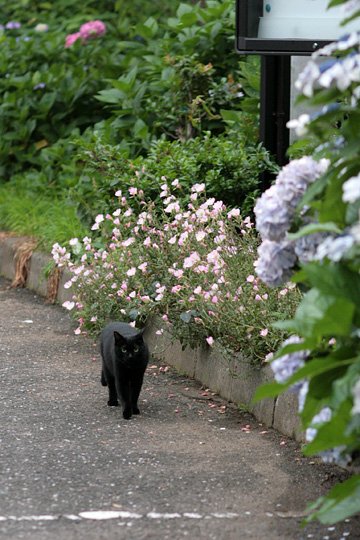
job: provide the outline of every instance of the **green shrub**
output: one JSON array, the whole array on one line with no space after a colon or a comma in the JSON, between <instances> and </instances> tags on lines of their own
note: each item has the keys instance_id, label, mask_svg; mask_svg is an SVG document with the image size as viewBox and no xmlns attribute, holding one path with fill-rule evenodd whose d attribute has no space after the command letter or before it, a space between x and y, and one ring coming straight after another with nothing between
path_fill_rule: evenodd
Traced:
<instances>
[{"instance_id":1,"label":"green shrub","mask_svg":"<svg viewBox=\"0 0 360 540\"><path fill-rule=\"evenodd\" d=\"M163 182L162 178L166 177L169 181L178 179L184 187L184 198L194 183L205 183L208 195L224 201L228 206L239 206L244 216L251 212L254 200L260 191L259 176L265 170L275 171L276 167L270 160L267 152L261 145L250 145L235 136L212 137L209 133L205 138L194 138L182 143L178 141L171 142L160 140L151 146L146 158L141 157L131 160L125 158L116 148L98 143L82 143L84 149L78 158L84 163L83 173L71 192L71 199L77 202L79 213L85 223L90 223L97 212L104 212L115 203L113 194L116 189L121 189L125 192L132 186L142 189L147 197L159 203L159 187Z\"/></svg>"},{"instance_id":2,"label":"green shrub","mask_svg":"<svg viewBox=\"0 0 360 540\"><path fill-rule=\"evenodd\" d=\"M105 142L118 145L132 156L146 152L153 141L160 138L186 140L208 131L217 134L224 132L228 123L237 124L242 117L233 113L239 113L244 100L244 108L252 113L251 122L253 128L248 130L257 133L257 123L259 88L259 59L242 60L235 52L233 43L234 23L234 8L232 0L209 0L203 9L200 5L190 6L181 2L175 16L168 19L166 24L160 26L156 19L151 17L136 26L136 39L124 41L119 44L124 55L120 77L108 80L108 87L98 93L97 97L112 113L111 117L97 126ZM247 69L249 63L252 69Z\"/></svg>"},{"instance_id":3,"label":"green shrub","mask_svg":"<svg viewBox=\"0 0 360 540\"><path fill-rule=\"evenodd\" d=\"M0 128L2 135L0 142L0 178L8 179L15 173L41 163L42 149L71 134L76 127L83 131L105 117L106 113L99 101L93 97L102 86L104 77L113 75L117 71L120 57L115 41L107 34L101 38L89 40L86 44L76 43L70 48L64 48L65 32L54 28L45 33L32 30L17 31L19 35L12 35L10 30L0 38L0 70L7 75L0 79Z\"/></svg>"}]
</instances>

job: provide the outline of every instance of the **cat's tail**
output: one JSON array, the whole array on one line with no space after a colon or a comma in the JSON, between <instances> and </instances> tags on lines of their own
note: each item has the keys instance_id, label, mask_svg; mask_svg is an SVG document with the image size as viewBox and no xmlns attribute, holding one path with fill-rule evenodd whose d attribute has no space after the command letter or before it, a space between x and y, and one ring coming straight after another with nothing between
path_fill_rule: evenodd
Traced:
<instances>
[{"instance_id":1,"label":"cat's tail","mask_svg":"<svg viewBox=\"0 0 360 540\"><path fill-rule=\"evenodd\" d=\"M101 372L101 382L102 386L107 386L107 384L104 374L103 369Z\"/></svg>"}]
</instances>

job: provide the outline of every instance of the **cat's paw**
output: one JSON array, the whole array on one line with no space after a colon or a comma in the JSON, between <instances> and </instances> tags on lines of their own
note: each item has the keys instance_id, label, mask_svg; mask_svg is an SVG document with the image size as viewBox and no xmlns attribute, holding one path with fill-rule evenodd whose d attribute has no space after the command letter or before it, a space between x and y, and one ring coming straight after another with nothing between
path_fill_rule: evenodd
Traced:
<instances>
[{"instance_id":1,"label":"cat's paw","mask_svg":"<svg viewBox=\"0 0 360 540\"><path fill-rule=\"evenodd\" d=\"M119 405L117 400L108 400L108 403L107 401L108 406L117 406Z\"/></svg>"},{"instance_id":2,"label":"cat's paw","mask_svg":"<svg viewBox=\"0 0 360 540\"><path fill-rule=\"evenodd\" d=\"M139 415L140 413L140 411L138 407L136 406L134 406L132 410L133 414L135 415Z\"/></svg>"},{"instance_id":3,"label":"cat's paw","mask_svg":"<svg viewBox=\"0 0 360 540\"><path fill-rule=\"evenodd\" d=\"M123 418L127 420L131 418L132 414L132 413L131 409L124 409L123 414Z\"/></svg>"}]
</instances>

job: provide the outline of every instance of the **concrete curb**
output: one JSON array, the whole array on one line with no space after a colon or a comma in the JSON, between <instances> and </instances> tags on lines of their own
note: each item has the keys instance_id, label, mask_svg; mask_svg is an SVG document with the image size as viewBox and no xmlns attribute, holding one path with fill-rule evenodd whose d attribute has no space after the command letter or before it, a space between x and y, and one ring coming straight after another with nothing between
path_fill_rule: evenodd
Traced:
<instances>
[{"instance_id":1,"label":"concrete curb","mask_svg":"<svg viewBox=\"0 0 360 540\"><path fill-rule=\"evenodd\" d=\"M163 325L161 321L155 319L148 324L146 332L146 338L153 355L160 358L183 374L196 379L210 389L238 406L251 412L258 420L282 433L299 441L305 440L299 424L297 396L288 392L275 399L269 399L253 404L252 399L257 387L263 383L273 380L272 372L269 366L259 368L250 364L242 354L235 355L229 362L224 361L220 351L215 348L203 347L192 350L188 347L183 351L180 343L172 340L171 335L166 331L160 336L155 333ZM29 289L42 296L47 296L48 282L44 271L51 261L51 257L39 252L33 252L30 259L26 284ZM0 275L13 281L15 274L15 268L14 259L18 248L27 238L9 237L0 239ZM72 292L64 289L63 285L69 279L65 272L61 275L56 297L56 301L61 304L65 301L72 299Z\"/></svg>"}]
</instances>

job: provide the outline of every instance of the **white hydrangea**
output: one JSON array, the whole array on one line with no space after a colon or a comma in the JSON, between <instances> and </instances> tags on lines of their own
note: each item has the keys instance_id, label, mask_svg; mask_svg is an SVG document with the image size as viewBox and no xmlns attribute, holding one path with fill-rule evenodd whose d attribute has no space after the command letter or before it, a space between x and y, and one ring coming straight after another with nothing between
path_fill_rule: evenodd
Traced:
<instances>
[{"instance_id":1,"label":"white hydrangea","mask_svg":"<svg viewBox=\"0 0 360 540\"><path fill-rule=\"evenodd\" d=\"M352 412L353 416L355 414L360 414L360 379L359 379L353 388L352 391L353 396L354 400L354 405L351 412Z\"/></svg>"},{"instance_id":2,"label":"white hydrangea","mask_svg":"<svg viewBox=\"0 0 360 540\"><path fill-rule=\"evenodd\" d=\"M360 172L359 174L348 179L342 186L343 192L342 200L346 203L353 203L360 199Z\"/></svg>"},{"instance_id":3,"label":"white hydrangea","mask_svg":"<svg viewBox=\"0 0 360 540\"><path fill-rule=\"evenodd\" d=\"M299 390L298 395L298 409L300 413L304 410L306 399L309 389L309 381L305 380Z\"/></svg>"},{"instance_id":4,"label":"white hydrangea","mask_svg":"<svg viewBox=\"0 0 360 540\"><path fill-rule=\"evenodd\" d=\"M343 3L341 7L346 17L349 17L360 11L360 0L348 0L347 2Z\"/></svg>"},{"instance_id":5,"label":"white hydrangea","mask_svg":"<svg viewBox=\"0 0 360 540\"><path fill-rule=\"evenodd\" d=\"M311 423L311 427L306 429L305 437L307 442L311 442L315 439L318 429L316 426L320 427L320 425L324 424L330 421L332 416L331 408L325 406L318 414L314 416Z\"/></svg>"},{"instance_id":6,"label":"white hydrangea","mask_svg":"<svg viewBox=\"0 0 360 540\"><path fill-rule=\"evenodd\" d=\"M307 127L310 121L310 115L306 113L305 113L303 114L302 114L296 119L289 120L286 125L289 129L295 129L295 132L297 136L301 137L307 133L308 131L308 127Z\"/></svg>"},{"instance_id":7,"label":"white hydrangea","mask_svg":"<svg viewBox=\"0 0 360 540\"><path fill-rule=\"evenodd\" d=\"M324 88L330 88L331 86L335 86L342 92L349 88L353 82L360 82L360 53L355 55L350 55L340 60L336 61L327 69L322 72L318 79L318 84Z\"/></svg>"}]
</instances>

